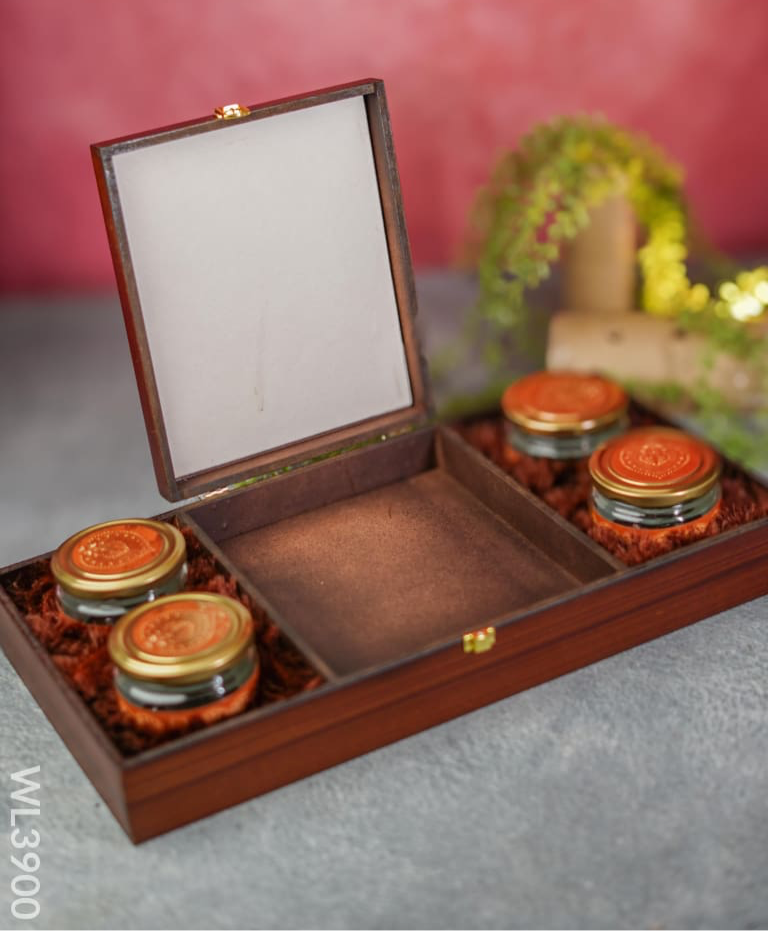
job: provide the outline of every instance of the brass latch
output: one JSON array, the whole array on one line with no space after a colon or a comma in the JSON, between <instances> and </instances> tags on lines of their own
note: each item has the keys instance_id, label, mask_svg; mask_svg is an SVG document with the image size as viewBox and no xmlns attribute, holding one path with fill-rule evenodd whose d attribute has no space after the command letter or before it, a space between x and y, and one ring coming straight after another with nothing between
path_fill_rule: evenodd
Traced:
<instances>
[{"instance_id":1,"label":"brass latch","mask_svg":"<svg viewBox=\"0 0 768 931\"><path fill-rule=\"evenodd\" d=\"M493 626L465 634L462 639L463 649L465 653L481 653L489 651L494 645L496 641L496 632Z\"/></svg>"},{"instance_id":2,"label":"brass latch","mask_svg":"<svg viewBox=\"0 0 768 931\"><path fill-rule=\"evenodd\" d=\"M248 115L250 112L249 108L235 103L218 107L213 111L217 119L236 119Z\"/></svg>"}]
</instances>

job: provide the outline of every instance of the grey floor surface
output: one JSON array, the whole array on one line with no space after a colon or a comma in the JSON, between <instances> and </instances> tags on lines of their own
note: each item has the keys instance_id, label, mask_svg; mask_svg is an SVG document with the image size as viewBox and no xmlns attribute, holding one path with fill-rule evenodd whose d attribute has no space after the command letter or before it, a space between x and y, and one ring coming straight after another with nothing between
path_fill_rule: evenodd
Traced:
<instances>
[{"instance_id":1,"label":"grey floor surface","mask_svg":"<svg viewBox=\"0 0 768 931\"><path fill-rule=\"evenodd\" d=\"M763 598L142 845L132 847L4 657L0 657L0 767L5 774L41 764L41 915L37 921L17 922L10 915L9 787L3 792L5 849L0 877L0 926L39 928L216 928L249 927L494 928L501 927L756 928L768 925L768 598ZM156 490L116 298L4 302L0 307L0 566L49 549L80 527L109 517L153 514L168 507ZM444 341L472 289L462 277L424 275L418 284L430 347Z\"/></svg>"}]
</instances>

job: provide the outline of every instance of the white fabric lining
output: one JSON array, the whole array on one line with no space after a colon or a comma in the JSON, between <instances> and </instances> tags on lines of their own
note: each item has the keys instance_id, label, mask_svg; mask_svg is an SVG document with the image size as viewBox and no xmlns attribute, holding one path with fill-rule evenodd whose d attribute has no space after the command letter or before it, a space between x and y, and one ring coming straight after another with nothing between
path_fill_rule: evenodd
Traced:
<instances>
[{"instance_id":1,"label":"white fabric lining","mask_svg":"<svg viewBox=\"0 0 768 931\"><path fill-rule=\"evenodd\" d=\"M354 97L116 154L112 161L175 475L181 477L411 405L413 400L400 328L366 114L362 98Z\"/></svg>"}]
</instances>

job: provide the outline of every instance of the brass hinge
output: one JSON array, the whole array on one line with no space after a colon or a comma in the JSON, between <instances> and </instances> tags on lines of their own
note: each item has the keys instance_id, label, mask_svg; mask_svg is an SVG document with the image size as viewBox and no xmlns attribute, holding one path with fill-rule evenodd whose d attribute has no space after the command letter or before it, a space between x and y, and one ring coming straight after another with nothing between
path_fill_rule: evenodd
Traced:
<instances>
[{"instance_id":1,"label":"brass hinge","mask_svg":"<svg viewBox=\"0 0 768 931\"><path fill-rule=\"evenodd\" d=\"M336 457L342 454L351 452L413 432L415 428L411 423L402 427L396 428L385 434L376 435L341 448L317 455L306 460L286 465L279 468L258 474L251 477L201 494L190 500L198 502L203 502L222 495L228 494L286 473Z\"/></svg>"},{"instance_id":2,"label":"brass hinge","mask_svg":"<svg viewBox=\"0 0 768 931\"><path fill-rule=\"evenodd\" d=\"M494 645L496 641L496 632L493 626L465 634L462 639L463 649L465 653L481 653L489 651Z\"/></svg>"},{"instance_id":3,"label":"brass hinge","mask_svg":"<svg viewBox=\"0 0 768 931\"><path fill-rule=\"evenodd\" d=\"M236 119L247 115L251 112L248 107L242 106L236 103L225 105L215 108L214 113L215 117L219 119Z\"/></svg>"}]
</instances>

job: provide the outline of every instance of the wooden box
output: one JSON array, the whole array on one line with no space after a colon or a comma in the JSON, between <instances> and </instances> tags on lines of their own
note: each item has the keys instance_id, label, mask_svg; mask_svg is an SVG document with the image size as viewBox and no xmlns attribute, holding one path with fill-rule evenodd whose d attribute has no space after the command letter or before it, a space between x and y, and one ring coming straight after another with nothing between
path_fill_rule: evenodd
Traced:
<instances>
[{"instance_id":1,"label":"wooden box","mask_svg":"<svg viewBox=\"0 0 768 931\"><path fill-rule=\"evenodd\" d=\"M504 474L449 429L431 423L427 377L418 346L412 273L383 86L374 80L257 107L228 119L215 117L93 147L95 162L158 483L169 500L199 496L164 518L188 528L324 678L322 686L129 756L122 754L31 632L10 590L42 557L0 571L0 639L12 663L132 840L136 843L768 592L768 520L760 520L629 570Z\"/></svg>"}]
</instances>

